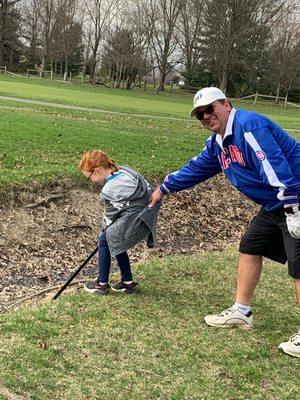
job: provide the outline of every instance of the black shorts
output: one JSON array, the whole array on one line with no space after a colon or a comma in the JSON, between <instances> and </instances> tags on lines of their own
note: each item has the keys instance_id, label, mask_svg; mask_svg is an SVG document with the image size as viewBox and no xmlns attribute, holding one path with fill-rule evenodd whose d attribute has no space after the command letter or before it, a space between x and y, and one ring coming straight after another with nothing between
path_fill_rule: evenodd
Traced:
<instances>
[{"instance_id":1,"label":"black shorts","mask_svg":"<svg viewBox=\"0 0 300 400\"><path fill-rule=\"evenodd\" d=\"M300 239L295 239L289 234L286 223L286 219L283 208L270 212L261 209L257 215L252 220L247 230L241 240L239 250L240 252L253 255L259 255L284 264L288 261L288 271L290 276L294 278L300 278Z\"/></svg>"}]
</instances>

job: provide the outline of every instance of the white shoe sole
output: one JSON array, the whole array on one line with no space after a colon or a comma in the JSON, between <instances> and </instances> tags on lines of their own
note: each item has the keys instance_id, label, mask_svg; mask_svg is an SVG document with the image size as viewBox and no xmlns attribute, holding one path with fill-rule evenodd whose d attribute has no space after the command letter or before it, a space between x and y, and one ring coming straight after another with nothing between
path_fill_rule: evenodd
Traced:
<instances>
[{"instance_id":1,"label":"white shoe sole","mask_svg":"<svg viewBox=\"0 0 300 400\"><path fill-rule=\"evenodd\" d=\"M120 289L116 289L112 286L111 285L111 290L115 292L126 292L126 288Z\"/></svg>"},{"instance_id":2,"label":"white shoe sole","mask_svg":"<svg viewBox=\"0 0 300 400\"><path fill-rule=\"evenodd\" d=\"M90 289L85 286L83 286L85 291L90 292L88 293L93 293L97 291L97 289Z\"/></svg>"},{"instance_id":3,"label":"white shoe sole","mask_svg":"<svg viewBox=\"0 0 300 400\"><path fill-rule=\"evenodd\" d=\"M136 293L136 288L135 288L131 290L127 290L126 288L120 289L116 289L111 286L112 287L110 287L112 291L119 293L133 294Z\"/></svg>"},{"instance_id":4,"label":"white shoe sole","mask_svg":"<svg viewBox=\"0 0 300 400\"><path fill-rule=\"evenodd\" d=\"M278 347L280 349L286 354L293 357L300 358L300 354L296 354L288 350L284 349L283 350L283 346L282 348L280 344Z\"/></svg>"},{"instance_id":5,"label":"white shoe sole","mask_svg":"<svg viewBox=\"0 0 300 400\"><path fill-rule=\"evenodd\" d=\"M249 331L250 330L253 328L253 325L243 324L216 324L208 323L205 319L206 324L211 327L215 327L227 329L236 328L238 328Z\"/></svg>"},{"instance_id":6,"label":"white shoe sole","mask_svg":"<svg viewBox=\"0 0 300 400\"><path fill-rule=\"evenodd\" d=\"M94 293L104 295L108 293L108 291L103 292L97 289L90 289L85 286L83 286L84 290L88 292L89 293Z\"/></svg>"}]
</instances>

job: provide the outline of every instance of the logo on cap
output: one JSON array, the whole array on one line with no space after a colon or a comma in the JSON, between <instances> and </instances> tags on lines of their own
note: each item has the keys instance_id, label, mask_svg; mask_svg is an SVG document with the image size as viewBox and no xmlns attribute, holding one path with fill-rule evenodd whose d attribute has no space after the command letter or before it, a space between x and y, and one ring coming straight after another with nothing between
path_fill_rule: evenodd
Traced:
<instances>
[{"instance_id":1,"label":"logo on cap","mask_svg":"<svg viewBox=\"0 0 300 400\"><path fill-rule=\"evenodd\" d=\"M194 105L201 99L202 95L202 93L199 93L195 95L194 101Z\"/></svg>"}]
</instances>

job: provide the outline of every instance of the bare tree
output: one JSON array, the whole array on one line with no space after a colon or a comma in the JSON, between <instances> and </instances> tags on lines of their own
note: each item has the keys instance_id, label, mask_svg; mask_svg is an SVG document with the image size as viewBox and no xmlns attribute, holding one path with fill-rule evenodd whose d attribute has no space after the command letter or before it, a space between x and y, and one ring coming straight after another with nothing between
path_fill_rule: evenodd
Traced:
<instances>
[{"instance_id":1,"label":"bare tree","mask_svg":"<svg viewBox=\"0 0 300 400\"><path fill-rule=\"evenodd\" d=\"M91 56L92 42L92 38L93 34L91 26L85 25L85 23L83 23L83 30L82 34L83 34L82 38L83 42L83 76L85 76L88 64L89 64Z\"/></svg>"},{"instance_id":2,"label":"bare tree","mask_svg":"<svg viewBox=\"0 0 300 400\"><path fill-rule=\"evenodd\" d=\"M202 50L200 45L200 40L202 35L203 25L203 10L204 0L186 0L182 5L179 16L178 31L178 42L183 56L183 60L185 67L185 72L188 77L190 77L194 75L201 60L202 54Z\"/></svg>"},{"instance_id":3,"label":"bare tree","mask_svg":"<svg viewBox=\"0 0 300 400\"><path fill-rule=\"evenodd\" d=\"M86 14L87 18L85 24L88 33L86 37L88 38L87 44L91 50L89 55L90 73L90 77L91 81L95 82L96 78L96 66L99 61L99 52L101 43L104 39L109 27L110 27L118 13L118 0L90 0L85 2L85 6Z\"/></svg>"},{"instance_id":4,"label":"bare tree","mask_svg":"<svg viewBox=\"0 0 300 400\"><path fill-rule=\"evenodd\" d=\"M78 47L78 44L82 44L81 16L78 10L79 5L78 0L31 0L31 2L27 2L23 9L23 35L29 46L28 54L30 63L36 63L40 62L40 75L42 77L46 64L50 63L52 67L53 62L60 62L61 68L64 64L65 72L67 72L70 58Z\"/></svg>"},{"instance_id":5,"label":"bare tree","mask_svg":"<svg viewBox=\"0 0 300 400\"><path fill-rule=\"evenodd\" d=\"M22 35L26 42L27 46L25 51L25 55L29 64L33 66L37 65L40 61L39 47L40 45L40 33L41 29L39 20L38 11L34 2L26 2L23 6L22 10L23 18L22 31Z\"/></svg>"},{"instance_id":6,"label":"bare tree","mask_svg":"<svg viewBox=\"0 0 300 400\"><path fill-rule=\"evenodd\" d=\"M152 70L152 65L150 62L150 51L151 41L148 33L145 14L143 12L143 8L139 0L132 0L124 10L122 24L125 33L126 32L127 41L123 43L123 51L126 55L125 58L126 62L124 66L124 71L126 74L126 89L131 89L148 73Z\"/></svg>"},{"instance_id":7,"label":"bare tree","mask_svg":"<svg viewBox=\"0 0 300 400\"><path fill-rule=\"evenodd\" d=\"M4 61L5 55L5 49L8 49L10 52L10 57L12 57L14 51L18 40L19 20L19 14L16 5L21 0L0 0L0 66L2 66Z\"/></svg>"},{"instance_id":8,"label":"bare tree","mask_svg":"<svg viewBox=\"0 0 300 400\"><path fill-rule=\"evenodd\" d=\"M281 87L282 87L287 95L294 85L299 84L300 74L300 21L296 13L288 13L276 26L273 33L273 39L271 47L271 56L270 71L266 72L271 72L270 77L271 81L276 84L276 92L278 97Z\"/></svg>"},{"instance_id":9,"label":"bare tree","mask_svg":"<svg viewBox=\"0 0 300 400\"><path fill-rule=\"evenodd\" d=\"M55 18L55 0L33 0L33 9L36 14L39 21L40 31L40 37L39 41L41 50L41 56L40 75L41 77L50 53L51 43L52 38L56 23Z\"/></svg>"},{"instance_id":10,"label":"bare tree","mask_svg":"<svg viewBox=\"0 0 300 400\"><path fill-rule=\"evenodd\" d=\"M130 90L141 78L141 77L151 70L151 66L147 59L146 52L143 46L143 41L135 35L135 31L123 28L123 29L117 28L110 36L104 48L102 64L106 70L110 70L114 75L115 87L120 87L121 81L123 81L123 87Z\"/></svg>"},{"instance_id":11,"label":"bare tree","mask_svg":"<svg viewBox=\"0 0 300 400\"><path fill-rule=\"evenodd\" d=\"M164 87L166 76L173 69L174 64L178 63L181 58L176 51L178 46L177 37L175 34L175 28L183 2L183 0L145 0L143 4L143 11L146 17L149 38L151 39L153 56L160 74L160 80L156 90L157 93L164 91Z\"/></svg>"},{"instance_id":12,"label":"bare tree","mask_svg":"<svg viewBox=\"0 0 300 400\"><path fill-rule=\"evenodd\" d=\"M68 76L69 68L69 63L72 61L74 53L78 47L82 42L82 19L76 14L78 14L77 10L78 4L77 0L58 0L56 4L54 15L55 23L52 30L51 37L51 45L49 50L51 63L52 65L53 59L60 58L60 62L64 64L64 71L67 77Z\"/></svg>"},{"instance_id":13,"label":"bare tree","mask_svg":"<svg viewBox=\"0 0 300 400\"><path fill-rule=\"evenodd\" d=\"M259 50L265 46L270 34L270 29L282 16L290 2L285 0L205 0L204 15L204 26L207 28L203 34L203 52L206 56L207 64L219 75L219 86L226 92L228 81L234 69L240 64L251 58L254 51L259 55Z\"/></svg>"}]
</instances>

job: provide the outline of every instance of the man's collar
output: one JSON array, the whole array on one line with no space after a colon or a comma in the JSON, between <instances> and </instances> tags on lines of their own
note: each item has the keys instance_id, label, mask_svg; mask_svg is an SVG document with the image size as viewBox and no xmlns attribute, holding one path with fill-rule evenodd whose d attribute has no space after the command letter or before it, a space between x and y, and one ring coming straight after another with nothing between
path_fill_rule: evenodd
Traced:
<instances>
[{"instance_id":1,"label":"man's collar","mask_svg":"<svg viewBox=\"0 0 300 400\"><path fill-rule=\"evenodd\" d=\"M223 149L223 142L226 137L233 134L233 130L232 130L234 118L235 114L237 110L234 108L232 108L229 115L225 130L225 133L223 137L219 134L216 134L216 140L220 147Z\"/></svg>"}]
</instances>

